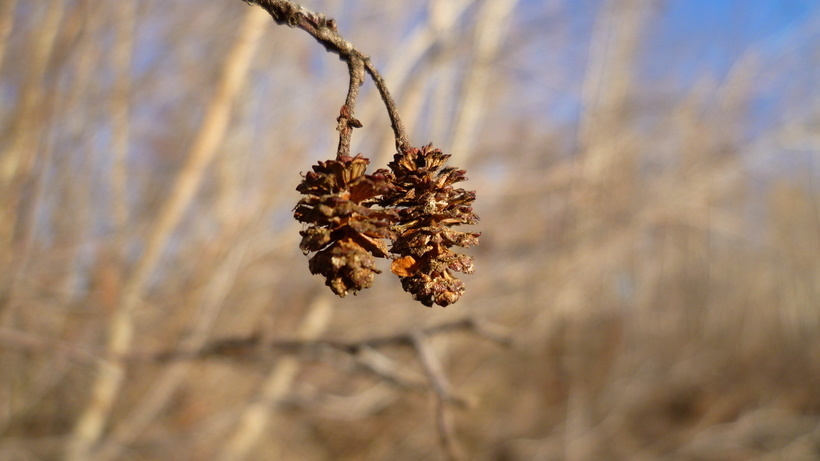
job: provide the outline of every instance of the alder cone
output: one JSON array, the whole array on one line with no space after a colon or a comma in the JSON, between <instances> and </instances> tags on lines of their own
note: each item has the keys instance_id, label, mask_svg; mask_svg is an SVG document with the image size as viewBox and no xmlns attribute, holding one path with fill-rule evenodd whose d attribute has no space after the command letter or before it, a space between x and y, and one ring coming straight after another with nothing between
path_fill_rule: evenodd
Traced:
<instances>
[{"instance_id":1,"label":"alder cone","mask_svg":"<svg viewBox=\"0 0 820 461\"><path fill-rule=\"evenodd\" d=\"M354 157L342 156L336 160L320 161L304 177L296 190L305 195L294 208L294 218L309 225L299 233L302 237L300 247L305 254L314 253L309 262L310 273L323 275L332 291L341 297L372 286L375 274L380 272L375 266L375 257L387 257L388 251L383 240L395 238L390 226L398 219L396 212L379 208L371 209L384 195L392 190L390 172L382 169L371 175L364 174L369 161L360 154Z\"/></svg>"},{"instance_id":2,"label":"alder cone","mask_svg":"<svg viewBox=\"0 0 820 461\"><path fill-rule=\"evenodd\" d=\"M464 247L478 245L479 233L459 232L450 227L463 224L476 224L479 219L470 207L475 199L475 192L453 187L456 182L466 181L465 171L450 167L441 168L450 156L430 144L421 148L412 148L394 156L394 160L388 165L394 174L393 187L384 197L381 204L398 210L398 222L391 227L396 234L390 252L398 256L391 265L391 271L400 277L404 290L411 293L415 299L427 306L437 304L444 307L457 301L465 291L464 283L453 276L451 271L473 273L473 262L471 257L453 252L450 248L454 246Z\"/></svg>"}]
</instances>

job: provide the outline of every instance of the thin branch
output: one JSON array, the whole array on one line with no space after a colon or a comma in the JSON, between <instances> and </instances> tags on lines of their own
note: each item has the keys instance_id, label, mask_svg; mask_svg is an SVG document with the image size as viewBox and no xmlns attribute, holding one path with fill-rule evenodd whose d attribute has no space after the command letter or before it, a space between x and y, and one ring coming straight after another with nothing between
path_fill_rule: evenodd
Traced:
<instances>
[{"instance_id":1,"label":"thin branch","mask_svg":"<svg viewBox=\"0 0 820 461\"><path fill-rule=\"evenodd\" d=\"M442 31L453 30L455 25L477 0L451 0L447 2L432 2L431 7L435 9L440 5L446 4L448 8L452 8L451 13L429 21L421 21L404 39L396 48L401 50L401 54L395 53L388 58L383 68L385 74L384 78L390 82L394 93L398 93L403 87L406 92L409 85L409 81L414 73L412 69L416 68L433 48L444 45L446 37L442 35ZM390 147L385 140L384 149L378 149L379 154L374 155L374 161L381 164L391 160L393 156L389 153ZM372 106L365 106L360 115L360 119L366 125L376 117ZM404 120L415 120L418 114L408 117L408 100L414 99L410 93L405 93L403 107ZM431 12L431 18L437 16Z\"/></svg>"},{"instance_id":2,"label":"thin branch","mask_svg":"<svg viewBox=\"0 0 820 461\"><path fill-rule=\"evenodd\" d=\"M491 322L468 317L463 319L443 323L418 330L406 331L390 335L365 338L360 340L342 341L327 339L276 339L265 341L257 334L250 336L225 338L208 343L202 349L191 351L172 350L151 354L137 354L130 356L131 360L153 360L162 362L180 360L223 358L240 358L266 351L275 350L288 353L296 353L321 347L330 347L354 355L364 350L393 345L407 345L412 347L415 343L414 336L419 331L427 337L454 331L467 331L503 346L510 346L511 340L504 328Z\"/></svg>"},{"instance_id":3,"label":"thin branch","mask_svg":"<svg viewBox=\"0 0 820 461\"><path fill-rule=\"evenodd\" d=\"M18 0L7 0L9 1L0 2L0 65L2 65L5 53L8 43L8 38L12 31L14 25L13 20Z\"/></svg>"},{"instance_id":4,"label":"thin branch","mask_svg":"<svg viewBox=\"0 0 820 461\"><path fill-rule=\"evenodd\" d=\"M415 371L405 367L371 347L365 346L360 349L353 356L356 365L369 371L387 382L406 389L419 390L427 390L427 384L426 379Z\"/></svg>"},{"instance_id":5,"label":"thin branch","mask_svg":"<svg viewBox=\"0 0 820 461\"><path fill-rule=\"evenodd\" d=\"M365 67L375 84L384 102L389 116L396 140L396 148L400 154L411 147L405 128L400 118L395 104L389 92L383 79L368 58L365 61Z\"/></svg>"},{"instance_id":6,"label":"thin branch","mask_svg":"<svg viewBox=\"0 0 820 461\"><path fill-rule=\"evenodd\" d=\"M421 363L435 393L436 399L436 414L437 430L442 447L450 460L461 460L463 456L458 446L451 418L447 404L454 404L463 408L467 406L467 402L461 398L454 395L450 384L444 373L443 367L434 352L428 336L418 329L412 333L413 344L418 354Z\"/></svg>"},{"instance_id":7,"label":"thin branch","mask_svg":"<svg viewBox=\"0 0 820 461\"><path fill-rule=\"evenodd\" d=\"M473 317L469 318L471 331L478 336L506 347L513 347L513 340L512 336L513 332L510 328L504 326L478 317Z\"/></svg>"},{"instance_id":8,"label":"thin branch","mask_svg":"<svg viewBox=\"0 0 820 461\"><path fill-rule=\"evenodd\" d=\"M362 126L361 122L353 117L356 102L359 92L359 88L362 84L364 80L364 70L363 61L357 56L353 56L347 61L349 71L350 83L345 103L340 112L340 116L337 119L338 123L337 128L340 134L337 152L337 159L350 155L350 151L352 132L353 128L358 128Z\"/></svg>"},{"instance_id":9,"label":"thin branch","mask_svg":"<svg viewBox=\"0 0 820 461\"><path fill-rule=\"evenodd\" d=\"M348 63L351 76L350 88L347 100L340 116L340 141L337 155L348 155L350 147L349 133L345 138L348 120L358 122L352 119L353 109L358 92L358 87L354 90L355 83L359 78L361 64L373 80L387 109L396 141L396 147L400 153L411 147L404 125L401 120L395 103L383 79L366 55L362 53L340 35L333 19L328 19L322 14L311 11L289 0L242 0L247 3L261 7L269 13L277 24L302 29L312 36L330 52L338 54L342 60Z\"/></svg>"},{"instance_id":10,"label":"thin branch","mask_svg":"<svg viewBox=\"0 0 820 461\"><path fill-rule=\"evenodd\" d=\"M359 364L379 375L383 373L386 379L393 372L384 372L384 364L374 365L371 355L379 347L395 345L413 345L413 331L378 337L372 337L354 341L339 341L327 339L284 339L264 341L259 334L243 337L225 338L209 342L200 348L192 350L183 350L177 349L155 353L143 353L135 352L125 356L125 360L132 362L144 362L148 361L161 362L223 358L237 359L248 358L261 352L274 350L286 353L295 353L327 347L352 355ZM95 362L104 357L105 352L101 349L91 348L80 348L64 342L47 340L14 330L0 327L0 344L5 344L26 354L64 352L71 358L83 362ZM455 331L466 331L502 346L510 346L512 341L506 328L488 321L470 318L466 318L425 328L420 331L428 337Z\"/></svg>"},{"instance_id":11,"label":"thin branch","mask_svg":"<svg viewBox=\"0 0 820 461\"><path fill-rule=\"evenodd\" d=\"M21 308L17 299L20 288L25 278L32 255L34 217L39 216L31 205L27 206L26 189L33 185L42 191L42 182L48 162L43 160L41 151L52 152L45 140L51 137L44 134L48 117L44 114L49 103L45 81L51 56L59 41L58 30L65 12L67 2L55 0L45 5L45 12L39 23L42 29L28 46L25 75L25 79L20 88L18 102L11 117L11 125L6 145L0 153L0 194L3 198L0 204L0 271L9 276L0 281L0 290L5 292L4 300L0 301L0 325L14 325L14 319Z\"/></svg>"},{"instance_id":12,"label":"thin branch","mask_svg":"<svg viewBox=\"0 0 820 461\"><path fill-rule=\"evenodd\" d=\"M467 401L458 396L453 393L451 385L444 372L443 368L434 351L430 342L429 336L420 330L416 330L411 333L412 343L418 354L420 361L437 396L444 402L466 408L468 405Z\"/></svg>"},{"instance_id":13,"label":"thin branch","mask_svg":"<svg viewBox=\"0 0 820 461\"><path fill-rule=\"evenodd\" d=\"M312 360L325 364L342 373L353 374L363 372L373 375L385 384L409 391L416 391L426 393L429 389L429 383L425 376L417 370L398 360L389 357L380 351L370 347L363 347L353 354L328 346L324 346L300 355L300 358L305 361Z\"/></svg>"},{"instance_id":14,"label":"thin branch","mask_svg":"<svg viewBox=\"0 0 820 461\"><path fill-rule=\"evenodd\" d=\"M131 126L130 113L131 106L130 97L132 84L131 79L131 62L134 51L136 2L119 2L114 4L117 26L117 35L114 53L116 80L110 106L111 119L113 124L111 150L113 154L113 162L111 174L111 181L112 199L111 214L116 243L119 248L124 248L125 231L127 226L129 213L127 192L128 188L128 181L127 161ZM118 264L122 258L122 254L117 254Z\"/></svg>"},{"instance_id":15,"label":"thin branch","mask_svg":"<svg viewBox=\"0 0 820 461\"><path fill-rule=\"evenodd\" d=\"M297 338L284 340L266 340L259 334L243 337L227 338L212 342L195 351L171 351L154 354L129 356L131 360L154 360L164 362L169 361L226 358L233 360L252 358L263 352L274 350L292 354L328 347L351 355L358 365L389 383L410 389L420 389L423 385L416 375L405 371L378 352L374 348L392 345L414 346L429 384L436 397L436 421L442 446L450 460L464 459L456 441L447 405L454 405L464 409L470 403L455 394L429 342L431 336L456 331L467 331L501 345L511 345L510 335L503 327L484 320L468 318L380 337L372 337L354 341L338 341L317 338L323 326L310 334L300 333ZM243 424L219 459L240 459L250 448L261 432L244 427L250 424L261 424L270 406L281 400L293 381L298 365L298 358L293 355L279 358L277 367L264 387L263 397L250 407L243 418Z\"/></svg>"},{"instance_id":16,"label":"thin branch","mask_svg":"<svg viewBox=\"0 0 820 461\"><path fill-rule=\"evenodd\" d=\"M352 395L338 395L322 393L308 384L302 384L295 389L292 395L285 399L282 403L320 414L322 418L351 421L367 418L385 409L398 399L398 392L387 384L382 382L368 389Z\"/></svg>"}]
</instances>

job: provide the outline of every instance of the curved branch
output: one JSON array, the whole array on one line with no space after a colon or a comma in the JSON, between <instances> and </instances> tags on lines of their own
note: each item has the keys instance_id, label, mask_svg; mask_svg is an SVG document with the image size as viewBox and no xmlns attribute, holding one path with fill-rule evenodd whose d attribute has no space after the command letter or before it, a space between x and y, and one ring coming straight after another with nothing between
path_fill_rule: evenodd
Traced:
<instances>
[{"instance_id":1,"label":"curved branch","mask_svg":"<svg viewBox=\"0 0 820 461\"><path fill-rule=\"evenodd\" d=\"M390 94L383 79L369 59L365 59L365 68L373 80L384 102L389 116L396 140L396 146L399 153L403 154L404 151L412 147L410 143L404 126L399 116L395 103Z\"/></svg>"},{"instance_id":2,"label":"curved branch","mask_svg":"<svg viewBox=\"0 0 820 461\"><path fill-rule=\"evenodd\" d=\"M401 120L395 103L383 79L366 55L362 53L341 36L333 19L328 19L322 14L311 11L289 0L242 0L247 3L261 7L269 13L277 24L302 29L312 36L330 52L338 54L342 60L348 63L351 77L347 100L342 108L339 118L340 141L337 156L349 155L352 128L362 126L353 116L353 109L363 77L362 66L373 80L386 107L396 141L397 150L402 153L411 146L405 128Z\"/></svg>"}]
</instances>

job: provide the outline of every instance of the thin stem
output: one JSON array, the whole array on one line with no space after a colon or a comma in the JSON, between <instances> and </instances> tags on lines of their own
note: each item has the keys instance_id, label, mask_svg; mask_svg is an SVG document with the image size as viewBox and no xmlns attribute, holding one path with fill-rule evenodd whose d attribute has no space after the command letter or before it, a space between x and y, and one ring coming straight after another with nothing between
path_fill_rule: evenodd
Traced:
<instances>
[{"instance_id":1,"label":"thin stem","mask_svg":"<svg viewBox=\"0 0 820 461\"><path fill-rule=\"evenodd\" d=\"M341 108L340 115L337 119L338 123L337 128L339 132L339 143L337 151L337 159L343 156L349 156L351 143L352 132L353 128L357 128L362 126L361 122L353 117L355 107L355 103L359 92L359 88L362 84L364 80L364 69L362 59L357 55L352 55L347 62L349 71L350 80L349 87L345 103Z\"/></svg>"},{"instance_id":2,"label":"thin stem","mask_svg":"<svg viewBox=\"0 0 820 461\"><path fill-rule=\"evenodd\" d=\"M399 153L403 153L407 149L412 148L404 126L401 120L395 103L391 96L383 79L368 57L365 61L365 68L373 80L384 102L389 116L396 140L396 147Z\"/></svg>"},{"instance_id":3,"label":"thin stem","mask_svg":"<svg viewBox=\"0 0 820 461\"><path fill-rule=\"evenodd\" d=\"M350 154L350 139L352 128L361 125L353 116L353 108L358 92L358 87L363 80L362 66L372 78L386 107L396 141L396 147L400 153L411 147L405 128L401 120L395 103L384 81L367 56L362 53L340 35L333 19L328 19L322 14L313 12L289 0L242 0L249 4L255 4L266 10L273 18L277 24L299 28L307 32L323 45L328 51L339 55L342 60L348 63L351 77L347 100L341 111L338 128L340 132L340 138L337 156Z\"/></svg>"}]
</instances>

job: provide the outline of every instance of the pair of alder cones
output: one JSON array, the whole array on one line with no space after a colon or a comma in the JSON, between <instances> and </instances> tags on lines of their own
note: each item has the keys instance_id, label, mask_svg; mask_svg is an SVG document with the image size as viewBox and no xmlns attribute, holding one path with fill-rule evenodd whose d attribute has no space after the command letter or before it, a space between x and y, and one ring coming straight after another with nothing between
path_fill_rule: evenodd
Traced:
<instances>
[{"instance_id":1,"label":"pair of alder cones","mask_svg":"<svg viewBox=\"0 0 820 461\"><path fill-rule=\"evenodd\" d=\"M451 246L465 247L477 245L480 234L453 230L453 226L477 223L479 219L471 208L476 193L452 186L466 180L465 171L443 165L450 156L428 145L421 148L410 148L394 156L387 169L380 169L371 174L364 174L370 161L359 154L354 157L342 155L335 160L321 161L306 174L297 189L304 196L294 208L294 218L308 226L299 233L303 236L300 247L305 254L313 253L308 262L311 273L323 275L332 291L342 297L372 286L375 274L380 273L375 264L377 258L392 258L391 271L400 278L404 290L426 306L438 305L445 306L456 302L465 291L464 283L451 272L473 273L473 259L469 256L452 252Z\"/></svg>"}]
</instances>

